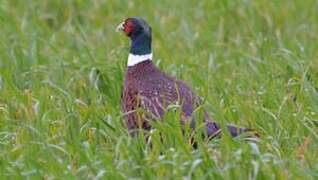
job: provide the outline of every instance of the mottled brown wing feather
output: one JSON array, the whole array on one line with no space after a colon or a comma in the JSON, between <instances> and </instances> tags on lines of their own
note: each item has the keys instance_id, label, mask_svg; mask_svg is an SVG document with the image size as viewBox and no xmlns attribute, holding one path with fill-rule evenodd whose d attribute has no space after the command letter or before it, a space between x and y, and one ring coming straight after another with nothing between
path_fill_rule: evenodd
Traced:
<instances>
[{"instance_id":1,"label":"mottled brown wing feather","mask_svg":"<svg viewBox=\"0 0 318 180\"><path fill-rule=\"evenodd\" d=\"M141 105L142 108L147 110L155 117L158 119L162 118L167 109L169 105L173 105L177 104L182 106L182 121L187 121L192 114L193 109L193 105L196 105L197 98L196 97L189 87L185 85L182 81L179 81L171 77L162 74L159 76L151 76L141 81L139 87L140 87Z\"/></svg>"}]
</instances>

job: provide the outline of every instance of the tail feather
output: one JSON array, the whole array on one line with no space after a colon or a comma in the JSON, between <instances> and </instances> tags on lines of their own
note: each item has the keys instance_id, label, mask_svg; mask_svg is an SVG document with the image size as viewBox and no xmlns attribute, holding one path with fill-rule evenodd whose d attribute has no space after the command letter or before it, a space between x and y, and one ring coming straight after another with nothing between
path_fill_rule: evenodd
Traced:
<instances>
[{"instance_id":1,"label":"tail feather","mask_svg":"<svg viewBox=\"0 0 318 180\"><path fill-rule=\"evenodd\" d=\"M254 130L249 128L239 127L238 127L234 125L227 125L227 129L232 137L236 137L244 134L245 139L248 140L253 141L257 141L260 137L260 135ZM207 122L206 125L207 130L207 134L210 139L221 137L221 133L222 131L219 125L215 122Z\"/></svg>"}]
</instances>

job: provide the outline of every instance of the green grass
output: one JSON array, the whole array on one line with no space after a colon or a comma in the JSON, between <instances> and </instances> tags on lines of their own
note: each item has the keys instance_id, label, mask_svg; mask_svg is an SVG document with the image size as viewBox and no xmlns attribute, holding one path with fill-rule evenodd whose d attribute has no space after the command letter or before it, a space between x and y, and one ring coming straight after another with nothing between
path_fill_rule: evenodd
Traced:
<instances>
[{"instance_id":1,"label":"green grass","mask_svg":"<svg viewBox=\"0 0 318 180\"><path fill-rule=\"evenodd\" d=\"M251 0L155 1L58 0L54 1L42 0L0 0L0 179L91 179L95 178L116 179L137 178L182 179L186 178L203 179L318 179L318 174L318 12L318 2L313 0ZM124 124L120 106L121 90L129 46L129 40L121 34L115 33L115 26L127 17L136 15L144 17L151 24L153 31L153 41L154 61L162 70L187 82L205 101L204 105L220 124L231 123L255 128L262 136L262 141L258 143L250 143L225 136L221 139L212 141L198 140L198 149L194 150L180 134L177 114L168 113L163 123L156 124L157 130L152 133L153 148L149 148L141 137L134 139L129 136Z\"/></svg>"}]
</instances>

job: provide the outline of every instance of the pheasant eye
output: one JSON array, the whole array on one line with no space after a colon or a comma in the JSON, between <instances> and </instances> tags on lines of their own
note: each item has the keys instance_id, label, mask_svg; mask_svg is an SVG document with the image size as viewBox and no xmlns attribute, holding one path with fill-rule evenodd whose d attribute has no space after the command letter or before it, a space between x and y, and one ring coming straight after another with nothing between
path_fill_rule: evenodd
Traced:
<instances>
[{"instance_id":1,"label":"pheasant eye","mask_svg":"<svg viewBox=\"0 0 318 180\"><path fill-rule=\"evenodd\" d=\"M125 34L129 36L133 30L134 28L134 23L133 22L128 20L124 25L124 30Z\"/></svg>"}]
</instances>

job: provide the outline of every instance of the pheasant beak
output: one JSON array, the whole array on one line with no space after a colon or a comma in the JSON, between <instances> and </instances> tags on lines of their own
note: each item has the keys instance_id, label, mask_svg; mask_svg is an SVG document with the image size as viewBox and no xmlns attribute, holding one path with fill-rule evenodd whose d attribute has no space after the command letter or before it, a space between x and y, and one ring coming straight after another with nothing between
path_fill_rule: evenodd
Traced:
<instances>
[{"instance_id":1,"label":"pheasant beak","mask_svg":"<svg viewBox=\"0 0 318 180\"><path fill-rule=\"evenodd\" d=\"M124 22L120 23L116 28L116 32L124 31L125 29L124 24L126 23Z\"/></svg>"}]
</instances>

